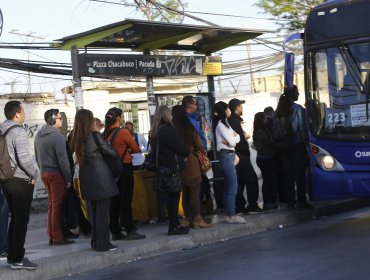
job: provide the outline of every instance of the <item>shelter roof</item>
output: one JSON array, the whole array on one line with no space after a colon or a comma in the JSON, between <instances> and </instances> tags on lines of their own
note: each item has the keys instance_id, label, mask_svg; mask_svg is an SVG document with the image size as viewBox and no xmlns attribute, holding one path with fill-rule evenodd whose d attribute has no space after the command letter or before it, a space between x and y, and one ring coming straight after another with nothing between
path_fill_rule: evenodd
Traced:
<instances>
[{"instance_id":1,"label":"shelter roof","mask_svg":"<svg viewBox=\"0 0 370 280\"><path fill-rule=\"evenodd\" d=\"M134 51L155 50L167 50L190 51L205 54L210 54L253 38L265 33L269 32L269 30L231 28L219 26L206 26L166 23L140 20L126 19L126 20L96 28L88 31L65 37L55 41L54 46L63 50L70 50L74 45L78 48L113 48L130 49Z\"/></svg>"}]
</instances>

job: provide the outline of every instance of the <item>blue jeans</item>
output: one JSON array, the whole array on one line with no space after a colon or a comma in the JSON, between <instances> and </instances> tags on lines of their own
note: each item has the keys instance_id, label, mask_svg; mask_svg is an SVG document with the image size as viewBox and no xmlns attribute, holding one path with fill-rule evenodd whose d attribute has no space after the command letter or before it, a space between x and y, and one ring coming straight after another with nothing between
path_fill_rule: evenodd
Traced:
<instances>
[{"instance_id":1,"label":"blue jeans","mask_svg":"<svg viewBox=\"0 0 370 280\"><path fill-rule=\"evenodd\" d=\"M8 219L9 214L8 209L8 205L6 200L0 188L0 254L6 252L8 248L7 241Z\"/></svg>"},{"instance_id":2,"label":"blue jeans","mask_svg":"<svg viewBox=\"0 0 370 280\"><path fill-rule=\"evenodd\" d=\"M224 199L225 211L227 216L235 216L235 201L237 190L238 185L237 180L237 176L234 164L235 154L234 152L230 153L221 151L219 154L219 160L223 170L224 176Z\"/></svg>"}]
</instances>

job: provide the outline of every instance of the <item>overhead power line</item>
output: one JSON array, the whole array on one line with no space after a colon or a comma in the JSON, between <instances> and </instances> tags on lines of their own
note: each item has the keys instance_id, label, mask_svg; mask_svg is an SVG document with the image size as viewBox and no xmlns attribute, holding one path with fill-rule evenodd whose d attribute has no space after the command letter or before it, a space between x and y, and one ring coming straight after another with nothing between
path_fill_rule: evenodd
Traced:
<instances>
[{"instance_id":1,"label":"overhead power line","mask_svg":"<svg viewBox=\"0 0 370 280\"><path fill-rule=\"evenodd\" d=\"M184 10L184 13L191 14L199 14L215 16L231 17L238 18L254 19L259 20L264 20L282 22L288 22L291 20L285 19L266 18L260 17L255 17L238 15L230 14L217 13L209 12L204 12L194 11ZM117 2L112 1L100 0L90 0L88 1L94 2L98 2L108 4L118 5L132 7L137 7L137 5L133 4ZM159 3L155 3L151 2L155 5Z\"/></svg>"}]
</instances>

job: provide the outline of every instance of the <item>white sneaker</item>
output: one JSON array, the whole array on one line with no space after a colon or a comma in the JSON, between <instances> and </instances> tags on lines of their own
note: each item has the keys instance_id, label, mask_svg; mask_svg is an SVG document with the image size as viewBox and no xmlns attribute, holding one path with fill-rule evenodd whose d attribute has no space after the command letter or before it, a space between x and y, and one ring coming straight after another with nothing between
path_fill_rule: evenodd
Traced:
<instances>
[{"instance_id":1,"label":"white sneaker","mask_svg":"<svg viewBox=\"0 0 370 280\"><path fill-rule=\"evenodd\" d=\"M244 218L240 216L234 215L235 216L227 217L226 218L226 222L230 224L243 224L247 222Z\"/></svg>"}]
</instances>

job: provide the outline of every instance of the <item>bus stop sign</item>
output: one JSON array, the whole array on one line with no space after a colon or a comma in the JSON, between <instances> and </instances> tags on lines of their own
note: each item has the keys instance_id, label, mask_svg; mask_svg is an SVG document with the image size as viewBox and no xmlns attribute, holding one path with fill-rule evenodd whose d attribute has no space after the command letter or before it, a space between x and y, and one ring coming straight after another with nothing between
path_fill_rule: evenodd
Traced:
<instances>
[{"instance_id":1,"label":"bus stop sign","mask_svg":"<svg viewBox=\"0 0 370 280\"><path fill-rule=\"evenodd\" d=\"M78 54L78 71L80 76L99 77L130 76L178 76L199 75L203 75L203 56L186 56L134 55L97 54Z\"/></svg>"}]
</instances>

